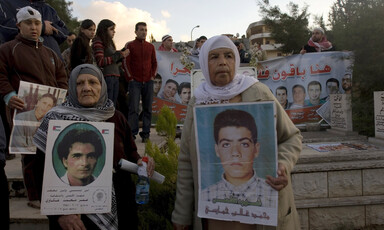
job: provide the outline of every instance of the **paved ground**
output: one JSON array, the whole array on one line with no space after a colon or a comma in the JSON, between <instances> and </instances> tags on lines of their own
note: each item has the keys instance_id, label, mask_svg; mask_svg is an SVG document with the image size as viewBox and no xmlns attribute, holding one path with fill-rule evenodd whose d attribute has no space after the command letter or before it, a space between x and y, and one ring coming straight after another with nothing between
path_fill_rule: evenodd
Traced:
<instances>
[{"instance_id":1,"label":"paved ground","mask_svg":"<svg viewBox=\"0 0 384 230\"><path fill-rule=\"evenodd\" d=\"M354 135L347 136L336 133L325 131L321 131L317 132L302 132L303 138L303 151L301 155L316 154L315 150L307 146L307 144L312 143L328 143L348 140L348 142L367 142L367 138L362 136ZM12 225L16 226L10 229L25 229L25 227L17 227L23 222L27 222L29 218L35 220L32 222L42 222L43 224L41 229L45 229L47 222L46 217L41 215L39 210L28 207L26 198L11 198L11 218L16 222ZM8 161L5 169L9 181L15 180L22 181L21 165L20 156L16 156L16 158ZM158 145L162 145L165 141L165 136L159 136L154 128L152 128L151 131L150 141ZM145 151L145 143L141 143L141 137L135 140L137 145L139 154L143 155ZM32 224L32 229L35 229L36 226Z\"/></svg>"}]
</instances>

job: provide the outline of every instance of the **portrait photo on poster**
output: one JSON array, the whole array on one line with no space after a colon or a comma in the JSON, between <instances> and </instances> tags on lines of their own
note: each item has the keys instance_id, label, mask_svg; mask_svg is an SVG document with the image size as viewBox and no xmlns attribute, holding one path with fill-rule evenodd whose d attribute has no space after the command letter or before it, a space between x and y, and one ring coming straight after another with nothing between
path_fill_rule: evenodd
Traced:
<instances>
[{"instance_id":1,"label":"portrait photo on poster","mask_svg":"<svg viewBox=\"0 0 384 230\"><path fill-rule=\"evenodd\" d=\"M60 215L90 213L103 213L110 212L111 208L112 180L113 162L113 154L107 154L113 152L114 128L114 124L106 122L72 121L58 120L50 120L48 127L44 172L41 206L41 213L44 215Z\"/></svg>"},{"instance_id":2,"label":"portrait photo on poster","mask_svg":"<svg viewBox=\"0 0 384 230\"><path fill-rule=\"evenodd\" d=\"M9 147L10 153L19 154L36 154L36 146L32 143L33 136L39 126L41 121L47 112L58 104L61 104L65 99L67 91L68 90L22 81L21 80L18 92L18 97L24 101L24 105L23 109L17 109L14 111L12 132L10 138L10 145Z\"/></svg>"},{"instance_id":3,"label":"portrait photo on poster","mask_svg":"<svg viewBox=\"0 0 384 230\"><path fill-rule=\"evenodd\" d=\"M276 176L277 166L277 153L275 107L274 102L255 102L251 103L224 104L197 106L194 109L198 157L199 187L199 208L198 213L199 217L258 224L275 225L277 216L277 210L278 192L268 185L265 181L267 175Z\"/></svg>"},{"instance_id":4,"label":"portrait photo on poster","mask_svg":"<svg viewBox=\"0 0 384 230\"><path fill-rule=\"evenodd\" d=\"M87 123L75 123L68 126L60 133L55 142L53 149L52 162L57 175L63 182L75 187L74 183L78 186L86 186L90 184L99 176L103 169L105 164L105 141L98 129L92 125Z\"/></svg>"}]
</instances>

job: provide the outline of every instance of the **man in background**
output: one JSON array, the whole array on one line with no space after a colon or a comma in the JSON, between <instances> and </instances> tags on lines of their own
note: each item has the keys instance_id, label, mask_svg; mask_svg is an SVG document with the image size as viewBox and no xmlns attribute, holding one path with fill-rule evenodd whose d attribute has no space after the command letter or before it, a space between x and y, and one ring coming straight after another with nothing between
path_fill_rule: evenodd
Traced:
<instances>
[{"instance_id":1,"label":"man in background","mask_svg":"<svg viewBox=\"0 0 384 230\"><path fill-rule=\"evenodd\" d=\"M335 51L335 47L331 45L333 44L332 43L328 41L325 35L325 30L320 27L318 27L313 29L311 38L309 39L308 43L304 46L300 52L300 54L310 53L314 52L318 52Z\"/></svg>"},{"instance_id":2,"label":"man in background","mask_svg":"<svg viewBox=\"0 0 384 230\"><path fill-rule=\"evenodd\" d=\"M150 132L152 113L153 89L153 81L155 77L157 69L157 63L155 49L153 45L145 41L147 34L147 26L145 22L138 22L135 27L136 39L127 43L125 48L130 50L130 54L123 61L123 67L126 75L126 79L129 81L129 89L128 122L132 130L133 137L135 138L138 133L142 139L142 142L146 142L150 136ZM142 132L139 133L139 111L140 97L142 101L143 115L143 123Z\"/></svg>"},{"instance_id":3,"label":"man in background","mask_svg":"<svg viewBox=\"0 0 384 230\"><path fill-rule=\"evenodd\" d=\"M249 63L251 58L251 55L245 50L244 45L244 44L238 41L236 41L235 44L239 52L240 58L240 63Z\"/></svg>"},{"instance_id":4,"label":"man in background","mask_svg":"<svg viewBox=\"0 0 384 230\"><path fill-rule=\"evenodd\" d=\"M171 35L164 35L162 38L162 43L158 49L160 51L177 52L178 52L178 50L174 48L173 47L173 39Z\"/></svg>"},{"instance_id":5,"label":"man in background","mask_svg":"<svg viewBox=\"0 0 384 230\"><path fill-rule=\"evenodd\" d=\"M205 36L201 36L197 39L196 40L194 46L191 51L192 56L193 55L197 55L198 56L200 52L200 50L202 46L207 39L207 37Z\"/></svg>"}]
</instances>

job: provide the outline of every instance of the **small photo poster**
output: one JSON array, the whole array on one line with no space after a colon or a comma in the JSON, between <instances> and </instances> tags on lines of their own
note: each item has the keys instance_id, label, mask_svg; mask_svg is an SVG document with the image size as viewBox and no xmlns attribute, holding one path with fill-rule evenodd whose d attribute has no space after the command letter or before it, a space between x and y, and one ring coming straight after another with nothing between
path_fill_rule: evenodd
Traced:
<instances>
[{"instance_id":1,"label":"small photo poster","mask_svg":"<svg viewBox=\"0 0 384 230\"><path fill-rule=\"evenodd\" d=\"M278 200L278 192L266 183L266 175L277 176L277 144L275 103L271 102L236 103L194 106L194 124L196 132L199 180L198 217L229 221L236 221L248 224L257 224L273 226L277 226Z\"/></svg>"},{"instance_id":2,"label":"small photo poster","mask_svg":"<svg viewBox=\"0 0 384 230\"><path fill-rule=\"evenodd\" d=\"M41 215L50 215L83 214L96 213L107 213L111 211L111 207L113 156L114 124L105 122L85 122L54 120L50 120L48 133L43 184L43 188L41 204Z\"/></svg>"},{"instance_id":3,"label":"small photo poster","mask_svg":"<svg viewBox=\"0 0 384 230\"><path fill-rule=\"evenodd\" d=\"M33 137L37 129L40 125L40 123L46 113L55 106L64 102L67 91L68 90L22 81L21 80L18 92L18 97L24 101L24 108L21 110L15 110L13 118L13 127L10 139L9 151L13 154L36 154L36 147L33 143Z\"/></svg>"}]
</instances>

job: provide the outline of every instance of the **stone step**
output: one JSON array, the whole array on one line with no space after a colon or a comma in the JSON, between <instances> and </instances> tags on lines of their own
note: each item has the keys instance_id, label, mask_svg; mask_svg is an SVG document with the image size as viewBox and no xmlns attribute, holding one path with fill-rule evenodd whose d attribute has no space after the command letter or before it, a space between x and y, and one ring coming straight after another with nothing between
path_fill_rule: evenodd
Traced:
<instances>
[{"instance_id":1,"label":"stone step","mask_svg":"<svg viewBox=\"0 0 384 230\"><path fill-rule=\"evenodd\" d=\"M27 203L28 202L27 198L12 198L8 201L10 201L10 230L16 230L20 229L27 230L49 230L48 222L48 218L44 215L40 215L40 209L36 209L28 206Z\"/></svg>"}]
</instances>

